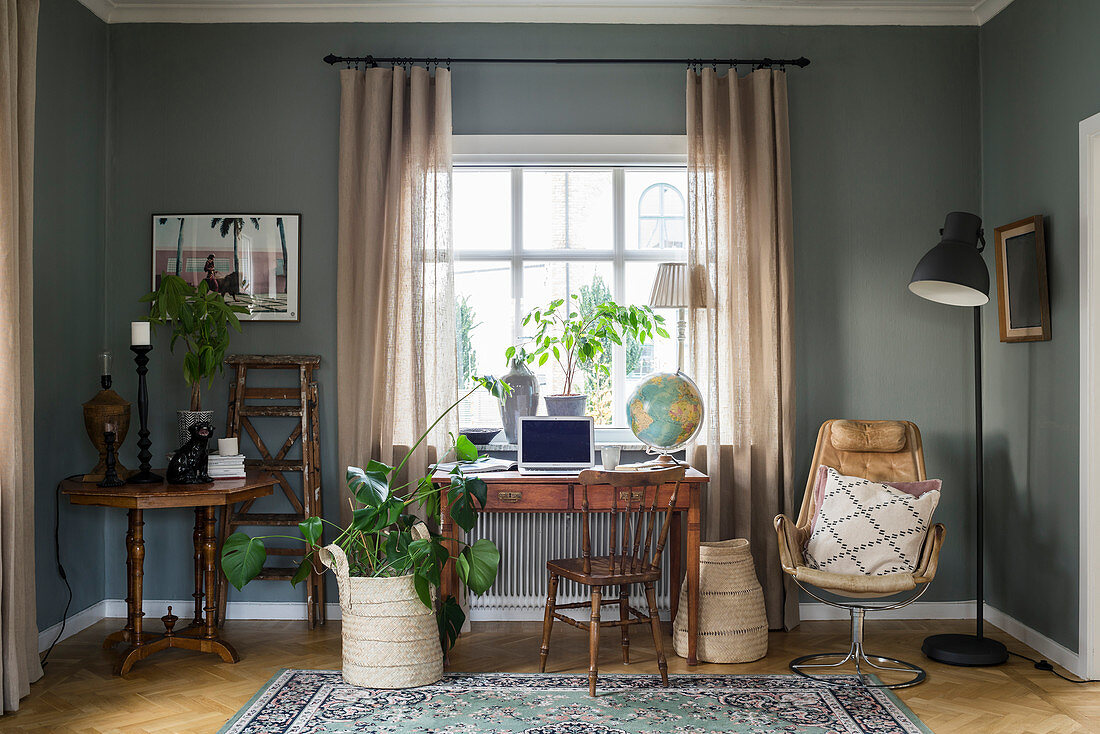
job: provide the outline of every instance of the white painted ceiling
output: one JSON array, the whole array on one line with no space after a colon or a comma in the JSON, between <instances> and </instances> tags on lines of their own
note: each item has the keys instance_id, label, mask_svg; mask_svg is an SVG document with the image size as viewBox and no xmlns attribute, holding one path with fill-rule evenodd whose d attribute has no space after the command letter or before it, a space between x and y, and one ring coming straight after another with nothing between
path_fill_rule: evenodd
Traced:
<instances>
[{"instance_id":1,"label":"white painted ceiling","mask_svg":"<svg viewBox=\"0 0 1100 734\"><path fill-rule=\"evenodd\" d=\"M148 22L211 23L244 22L510 22L758 24L763 25L981 25L1010 4L1010 0L80 0L98 16L109 23Z\"/></svg>"}]
</instances>

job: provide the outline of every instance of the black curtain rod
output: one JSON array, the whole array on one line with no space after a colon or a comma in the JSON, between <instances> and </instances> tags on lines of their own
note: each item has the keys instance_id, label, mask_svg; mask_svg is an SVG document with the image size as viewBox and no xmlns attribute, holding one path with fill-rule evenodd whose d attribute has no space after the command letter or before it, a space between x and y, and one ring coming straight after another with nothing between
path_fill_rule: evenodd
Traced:
<instances>
[{"instance_id":1,"label":"black curtain rod","mask_svg":"<svg viewBox=\"0 0 1100 734\"><path fill-rule=\"evenodd\" d=\"M758 68L795 66L803 69L811 63L805 56L795 59L692 59L648 58L447 58L425 57L376 57L370 56L346 57L329 54L322 60L330 65L345 64L349 66L363 64L371 68L382 64L400 65L419 64L442 66L449 68L451 64L615 64L619 65L640 64L671 64L689 67L716 66L753 66Z\"/></svg>"}]
</instances>

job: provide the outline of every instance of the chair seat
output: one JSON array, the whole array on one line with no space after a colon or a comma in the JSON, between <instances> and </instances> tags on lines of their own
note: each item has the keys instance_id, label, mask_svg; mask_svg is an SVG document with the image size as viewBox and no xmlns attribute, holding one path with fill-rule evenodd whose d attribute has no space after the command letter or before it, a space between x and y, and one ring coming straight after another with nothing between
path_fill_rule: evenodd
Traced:
<instances>
[{"instance_id":1,"label":"chair seat","mask_svg":"<svg viewBox=\"0 0 1100 734\"><path fill-rule=\"evenodd\" d=\"M626 570L622 569L622 558L617 555L614 559L614 568L612 568L611 558L607 556L591 558L591 573L584 573L584 558L573 558L549 560L546 565L550 573L589 586L599 586L653 582L659 580L661 573L660 569L652 569L647 566L634 571L630 570L628 559Z\"/></svg>"}]
</instances>

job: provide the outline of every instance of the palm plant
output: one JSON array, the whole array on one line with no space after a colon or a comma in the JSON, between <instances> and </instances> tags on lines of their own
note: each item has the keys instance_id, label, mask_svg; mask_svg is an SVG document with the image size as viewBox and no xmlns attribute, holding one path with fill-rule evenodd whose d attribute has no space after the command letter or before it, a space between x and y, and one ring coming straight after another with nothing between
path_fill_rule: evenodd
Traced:
<instances>
[{"instance_id":1,"label":"palm plant","mask_svg":"<svg viewBox=\"0 0 1100 734\"><path fill-rule=\"evenodd\" d=\"M227 236L232 232L233 238L233 262L234 272L240 272L239 257L239 247L240 237L245 225L245 218L212 218L210 227L219 229L220 234L223 238ZM255 217L248 218L256 230L259 231L259 218Z\"/></svg>"},{"instance_id":2,"label":"palm plant","mask_svg":"<svg viewBox=\"0 0 1100 734\"><path fill-rule=\"evenodd\" d=\"M175 268L175 275L179 276L181 271L182 249L182 238L184 222L184 217L178 217L179 225L177 239L176 261ZM159 224L163 225L167 224L168 218L166 217L158 218Z\"/></svg>"},{"instance_id":3,"label":"palm plant","mask_svg":"<svg viewBox=\"0 0 1100 734\"><path fill-rule=\"evenodd\" d=\"M281 247L283 260L284 277L289 278L289 267L287 247L286 242L285 225L282 217L276 217L276 223L280 236Z\"/></svg>"}]
</instances>

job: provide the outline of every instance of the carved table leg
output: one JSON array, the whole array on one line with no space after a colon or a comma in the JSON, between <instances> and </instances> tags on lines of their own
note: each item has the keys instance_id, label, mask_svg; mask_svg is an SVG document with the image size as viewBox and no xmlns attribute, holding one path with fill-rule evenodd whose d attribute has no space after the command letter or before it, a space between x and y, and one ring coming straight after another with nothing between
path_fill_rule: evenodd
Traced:
<instances>
[{"instance_id":1,"label":"carved table leg","mask_svg":"<svg viewBox=\"0 0 1100 734\"><path fill-rule=\"evenodd\" d=\"M195 522L193 534L195 591L192 596L195 600L194 617L191 624L198 626L203 625L203 602L204 594L203 590L204 576L204 540L205 516L203 508L195 507Z\"/></svg>"},{"instance_id":2,"label":"carved table leg","mask_svg":"<svg viewBox=\"0 0 1100 734\"><path fill-rule=\"evenodd\" d=\"M217 570L216 559L217 543L216 526L216 507L210 506L205 508L205 537L204 542L206 604L205 609L205 625L202 639L204 652L216 652L225 662L236 663L240 657L235 650L228 642L218 639L215 616L217 611L216 598Z\"/></svg>"},{"instance_id":3,"label":"carved table leg","mask_svg":"<svg viewBox=\"0 0 1100 734\"><path fill-rule=\"evenodd\" d=\"M132 630L133 598L133 581L131 551L132 553L133 535L132 529L133 521L132 514L135 510L130 510L129 515L127 532L125 538L126 570L127 589L126 600L126 622L124 628L108 635L105 639L103 645L103 649L110 649L120 642L130 642Z\"/></svg>"},{"instance_id":4,"label":"carved table leg","mask_svg":"<svg viewBox=\"0 0 1100 734\"><path fill-rule=\"evenodd\" d=\"M116 665L115 674L124 675L134 663L156 650L145 650L146 644L142 632L143 602L143 563L145 553L143 535L143 510L133 508L129 513L130 539L128 573L130 584L130 602L128 606L130 635L130 646Z\"/></svg>"}]
</instances>

